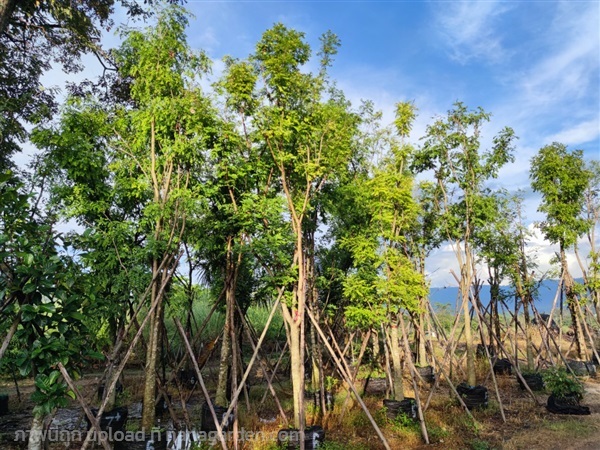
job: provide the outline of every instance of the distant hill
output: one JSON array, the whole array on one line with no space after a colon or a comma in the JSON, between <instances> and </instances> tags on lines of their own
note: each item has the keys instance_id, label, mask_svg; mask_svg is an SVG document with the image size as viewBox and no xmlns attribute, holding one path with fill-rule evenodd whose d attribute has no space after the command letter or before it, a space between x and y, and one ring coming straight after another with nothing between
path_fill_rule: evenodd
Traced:
<instances>
[{"instance_id":1,"label":"distant hill","mask_svg":"<svg viewBox=\"0 0 600 450\"><path fill-rule=\"evenodd\" d=\"M540 286L537 297L533 302L540 313L549 313L551 309L558 286L558 280L545 280ZM430 301L434 307L436 303L449 304L452 309L456 308L456 302L459 292L457 287L432 287L430 291ZM483 285L481 292L481 298L484 305L488 304L490 298L489 289L489 285ZM513 311L515 306L514 297L509 297L506 301L507 306ZM507 294L513 291L510 287L505 286L504 289ZM557 308L560 307L560 296L557 302ZM581 283L582 280L575 280ZM563 307L566 309L566 302Z\"/></svg>"}]
</instances>

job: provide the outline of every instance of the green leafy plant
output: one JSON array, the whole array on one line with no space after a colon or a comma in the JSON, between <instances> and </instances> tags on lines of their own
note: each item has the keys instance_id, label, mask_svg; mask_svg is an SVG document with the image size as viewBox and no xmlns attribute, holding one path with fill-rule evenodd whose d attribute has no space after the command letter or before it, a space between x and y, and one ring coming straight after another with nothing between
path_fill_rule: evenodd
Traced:
<instances>
[{"instance_id":1,"label":"green leafy plant","mask_svg":"<svg viewBox=\"0 0 600 450\"><path fill-rule=\"evenodd\" d=\"M558 368L554 367L547 370L543 375L544 382L548 390L557 398L562 398L574 395L581 399L583 396L583 386L575 376L571 374L564 368Z\"/></svg>"},{"instance_id":2,"label":"green leafy plant","mask_svg":"<svg viewBox=\"0 0 600 450\"><path fill-rule=\"evenodd\" d=\"M330 376L326 376L325 383L325 389L328 391L332 391L338 385L339 381L339 380L334 377Z\"/></svg>"}]
</instances>

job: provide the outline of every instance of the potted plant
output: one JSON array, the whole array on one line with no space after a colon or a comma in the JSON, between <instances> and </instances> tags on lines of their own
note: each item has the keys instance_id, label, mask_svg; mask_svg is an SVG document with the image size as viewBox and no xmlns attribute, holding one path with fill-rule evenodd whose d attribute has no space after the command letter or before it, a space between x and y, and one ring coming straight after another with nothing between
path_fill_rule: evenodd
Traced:
<instances>
[{"instance_id":1,"label":"potted plant","mask_svg":"<svg viewBox=\"0 0 600 450\"><path fill-rule=\"evenodd\" d=\"M579 380L564 368L558 368L554 367L549 369L544 373L543 378L546 388L551 392L547 402L547 408L550 412L560 414L574 414L579 415L586 414L590 414L589 408L578 404L583 397L583 386Z\"/></svg>"},{"instance_id":2,"label":"potted plant","mask_svg":"<svg viewBox=\"0 0 600 450\"><path fill-rule=\"evenodd\" d=\"M536 371L528 370L521 371L521 375L529 387L533 391L540 391L544 389L544 383L543 379L542 374ZM524 390L525 386L521 378L517 376L517 380L520 388Z\"/></svg>"}]
</instances>

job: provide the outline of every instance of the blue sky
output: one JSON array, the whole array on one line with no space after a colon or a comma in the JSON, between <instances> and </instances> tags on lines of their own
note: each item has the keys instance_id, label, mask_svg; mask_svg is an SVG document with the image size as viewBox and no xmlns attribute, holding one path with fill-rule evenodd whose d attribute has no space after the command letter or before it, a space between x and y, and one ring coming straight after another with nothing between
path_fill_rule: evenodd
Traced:
<instances>
[{"instance_id":1,"label":"blue sky","mask_svg":"<svg viewBox=\"0 0 600 450\"><path fill-rule=\"evenodd\" d=\"M304 32L315 50L321 33L330 30L339 36L342 44L332 69L332 76L356 105L361 98L373 100L389 122L392 118L393 104L401 100L413 100L419 109L419 116L411 137L417 143L432 118L444 114L459 99L471 108L482 107L492 114L492 120L484 130L483 145L488 145L496 132L505 126L512 127L519 138L515 151L516 161L505 168L496 184L511 190L525 189L525 213L529 221L541 220L541 216L536 212L539 200L529 189L529 161L539 148L554 141L584 150L586 158L600 160L600 2L513 1L431 2L407 1L385 2L351 2L345 1L305 2L216 2L190 1L188 6L196 16L189 34L192 46L205 49L216 60L227 54L242 58L251 53L262 32L277 21ZM429 260L430 277L434 285L455 285L447 268L456 265L450 247L441 247ZM544 271L555 250L537 233L531 240ZM572 267L575 273L580 272L573 258ZM588 252L582 241L583 254ZM215 64L215 75L221 65Z\"/></svg>"},{"instance_id":2,"label":"blue sky","mask_svg":"<svg viewBox=\"0 0 600 450\"><path fill-rule=\"evenodd\" d=\"M196 16L189 31L192 46L205 49L216 61L226 54L243 57L250 53L264 30L279 21L304 32L315 48L322 33L330 29L340 37L342 45L332 70L333 76L351 99L369 98L390 116L394 102L413 99L420 110L420 120L412 136L418 140L431 118L448 110L454 101L460 100L472 107L481 106L494 115L487 137L506 125L513 127L520 138L517 152L520 162L509 170L516 175L523 175L523 163L541 146L557 139L571 146L584 149L588 158L600 158L600 29L599 2L551 2L547 1L513 2L482 1L468 2L250 2L190 1L187 5Z\"/></svg>"},{"instance_id":3,"label":"blue sky","mask_svg":"<svg viewBox=\"0 0 600 450\"><path fill-rule=\"evenodd\" d=\"M262 33L277 21L303 32L317 53L319 35L329 30L337 34L342 44L330 74L356 106L361 99L371 99L384 113L384 119L391 121L394 103L406 100L414 101L420 113L410 138L417 144L434 117L444 114L458 99L471 108L482 107L492 114L492 121L484 130L484 145L488 145L496 132L505 126L511 126L519 137L515 153L516 161L503 169L496 184L512 190L526 190L525 212L529 221L542 219L536 212L539 199L529 190L529 161L539 148L556 140L575 148L583 149L587 159L600 159L600 1L375 1L371 2L327 1L190 1L185 6L194 13L188 35L191 46L206 51L214 61L213 78L218 77L222 67L220 60L225 54L243 58L252 52ZM453 257L446 249L441 249L432 260L432 279L435 285L454 284L446 270L439 270L450 264ZM542 261L548 261L554 251L538 236ZM54 74L47 80L60 85L60 75ZM116 45L116 38L109 35L104 39L107 44ZM114 17L117 23L125 18L121 11ZM94 70L92 59L86 73Z\"/></svg>"}]
</instances>

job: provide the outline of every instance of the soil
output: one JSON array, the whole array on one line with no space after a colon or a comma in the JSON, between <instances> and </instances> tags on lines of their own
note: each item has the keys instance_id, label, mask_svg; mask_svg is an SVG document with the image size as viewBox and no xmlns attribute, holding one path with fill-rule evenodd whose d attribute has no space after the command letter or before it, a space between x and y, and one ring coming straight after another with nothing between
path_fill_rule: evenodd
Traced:
<instances>
[{"instance_id":1,"label":"soil","mask_svg":"<svg viewBox=\"0 0 600 450\"><path fill-rule=\"evenodd\" d=\"M560 416L550 417L536 425L519 431L501 447L510 450L524 449L555 450L597 450L600 446L600 382L590 380L584 383L585 393L582 404L590 407L591 414L587 416Z\"/></svg>"},{"instance_id":2,"label":"soil","mask_svg":"<svg viewBox=\"0 0 600 450\"><path fill-rule=\"evenodd\" d=\"M489 390L490 407L486 409L472 411L477 423L473 423L451 395L445 382L435 391L429 408L425 414L431 445L425 446L421 438L418 422L412 424L388 421L382 413L384 395L380 394L367 395L364 399L389 442L391 448L424 449L537 449L543 450L600 449L600 380L592 379L585 380L585 393L582 404L590 407L591 416L571 416L550 414L545 407L548 394L543 392L535 393L539 405L535 404L527 392L520 389L514 376L499 376L498 381L507 422L502 420L494 388L489 378L483 382ZM322 421L308 414L308 424L323 424L326 431L326 440L343 445L346 450L377 450L383 447L357 403L353 401L343 418L339 416L343 400L340 396L341 389L336 399L336 409L332 416ZM31 419L31 403L25 399L19 406L13 391L6 382L3 388L10 393L12 414L0 417L0 450L17 450L25 447L6 440L6 436L14 436L14 431L28 429ZM256 410L241 425L249 429L275 433L283 427L276 411ZM140 384L141 372L136 370L126 373L125 381L131 420L139 419L141 392L135 391ZM54 418L55 425L64 429L84 428L84 424L80 422L81 410L74 401L69 407L59 410ZM98 378L95 374L84 376L78 383L89 396L93 396ZM201 395L196 391L188 405L199 418L201 408ZM24 399L28 398L33 388L26 379L20 384ZM422 386L421 401L426 402L430 386ZM267 447L244 446L244 450L251 449L266 449ZM414 393L407 387L405 395L413 397ZM284 386L280 392L283 398L287 396ZM262 397L260 390L253 394L258 398ZM66 448L61 444L50 449ZM80 448L74 443L70 448ZM286 410L290 405L284 404Z\"/></svg>"}]
</instances>

